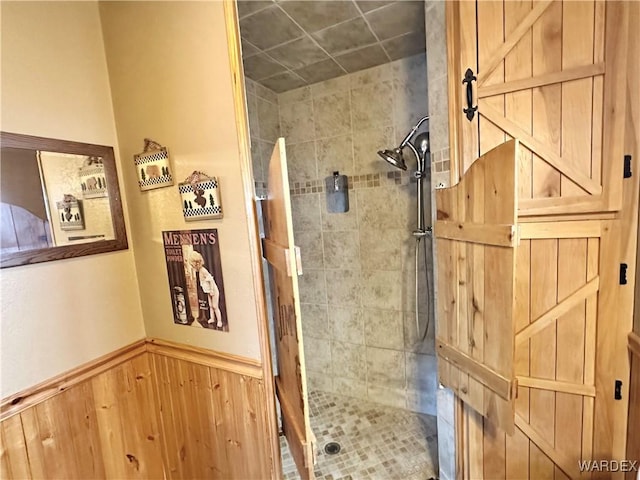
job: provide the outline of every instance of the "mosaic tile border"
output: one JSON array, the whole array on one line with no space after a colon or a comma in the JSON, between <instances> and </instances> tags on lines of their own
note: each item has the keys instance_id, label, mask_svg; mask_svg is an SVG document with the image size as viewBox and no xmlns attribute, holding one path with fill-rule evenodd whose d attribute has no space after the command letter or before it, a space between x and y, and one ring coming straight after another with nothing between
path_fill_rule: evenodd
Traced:
<instances>
[{"instance_id":1,"label":"mosaic tile border","mask_svg":"<svg viewBox=\"0 0 640 480\"><path fill-rule=\"evenodd\" d=\"M380 187L392 185L405 185L409 183L411 176L406 172L387 172L387 175L379 173L347 176L348 188L351 190ZM290 194L295 195L300 195L318 193L324 193L325 189L325 179L319 179L302 182L293 182L290 189Z\"/></svg>"},{"instance_id":2,"label":"mosaic tile border","mask_svg":"<svg viewBox=\"0 0 640 480\"><path fill-rule=\"evenodd\" d=\"M348 186L350 190L369 188L384 187L394 185L408 185L413 179L413 174L408 171L390 171L385 173L377 173L347 176ZM291 182L290 187L290 195L300 195L320 193L324 193L325 189L324 185L325 183L324 179L318 179L300 182ZM450 154L449 147L431 154L431 169L433 173L449 172L451 166L449 155ZM260 199L266 198L267 194L267 183L255 181L254 184L256 196Z\"/></svg>"},{"instance_id":3,"label":"mosaic tile border","mask_svg":"<svg viewBox=\"0 0 640 480\"><path fill-rule=\"evenodd\" d=\"M448 147L439 151L431 153L432 171L435 172L442 172L449 171L451 167L450 164L450 151Z\"/></svg>"}]
</instances>

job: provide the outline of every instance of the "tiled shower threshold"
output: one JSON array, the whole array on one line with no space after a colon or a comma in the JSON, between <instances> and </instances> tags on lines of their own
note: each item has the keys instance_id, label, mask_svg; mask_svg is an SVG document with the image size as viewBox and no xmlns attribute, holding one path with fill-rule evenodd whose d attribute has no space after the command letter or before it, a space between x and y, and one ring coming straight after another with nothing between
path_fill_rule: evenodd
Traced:
<instances>
[{"instance_id":1,"label":"tiled shower threshold","mask_svg":"<svg viewBox=\"0 0 640 480\"><path fill-rule=\"evenodd\" d=\"M386 406L350 397L317 391L309 393L311 427L317 438L317 461L314 474L318 480L363 480L367 479L386 480L426 480L437 475L437 438L435 417ZM300 479L285 440L281 435L284 480ZM325 453L324 448L328 442L338 442L341 447L340 452L332 455Z\"/></svg>"}]
</instances>

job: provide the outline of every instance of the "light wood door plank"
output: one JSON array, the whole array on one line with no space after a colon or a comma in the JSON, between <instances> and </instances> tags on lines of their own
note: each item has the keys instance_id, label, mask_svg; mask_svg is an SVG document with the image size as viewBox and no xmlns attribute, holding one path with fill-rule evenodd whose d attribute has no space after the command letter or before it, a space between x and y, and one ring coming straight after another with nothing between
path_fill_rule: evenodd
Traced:
<instances>
[{"instance_id":1,"label":"light wood door plank","mask_svg":"<svg viewBox=\"0 0 640 480\"><path fill-rule=\"evenodd\" d=\"M569 163L563 158L542 142L527 133L514 122L500 114L496 109L487 104L483 104L480 109L480 113L492 123L507 133L514 138L518 138L526 146L537 154L543 160L559 172L566 176L587 192L593 195L597 195L603 192L600 184L594 181L580 170Z\"/></svg>"},{"instance_id":2,"label":"light wood door plank","mask_svg":"<svg viewBox=\"0 0 640 480\"><path fill-rule=\"evenodd\" d=\"M539 19L532 27L532 76L537 76L562 70L561 48L558 41L562 36L562 3L557 1L552 3ZM555 154L560 154L560 133L559 129L561 118L561 85L548 85L542 87L534 88L532 92L532 126L531 135L550 147ZM532 170L532 188L533 198L544 197L556 197L560 195L560 173L541 159L538 153L534 151Z\"/></svg>"},{"instance_id":3,"label":"light wood door plank","mask_svg":"<svg viewBox=\"0 0 640 480\"><path fill-rule=\"evenodd\" d=\"M476 364L469 356L470 351L470 347L468 339L471 326L471 320L470 316L473 308L469 298L471 294L466 286L470 284L471 269L469 263L472 259L469 256L468 242L456 242L457 254L456 259L459 283L457 303L458 311L457 342L455 346L463 355L467 359ZM470 182L464 181L457 184L457 200L458 210L456 213L457 218L461 220L466 220L472 212L466 212L469 206L467 201L471 194L473 187L469 187ZM471 375L467 368L460 368L459 373L457 394L464 401L469 401L469 383ZM463 222L444 222L445 226L457 223L461 224ZM456 361L451 363L456 365Z\"/></svg>"},{"instance_id":4,"label":"light wood door plank","mask_svg":"<svg viewBox=\"0 0 640 480\"><path fill-rule=\"evenodd\" d=\"M597 220L587 220L583 221L566 221L544 222L519 223L519 237L522 239L581 238L599 238L602 232L601 223Z\"/></svg>"},{"instance_id":5,"label":"light wood door plank","mask_svg":"<svg viewBox=\"0 0 640 480\"><path fill-rule=\"evenodd\" d=\"M560 71L518 80L508 81L502 84L498 84L487 87L482 87L478 88L478 97L482 98L509 93L512 93L524 90L576 80L584 79L604 75L605 71L605 67L604 63L598 63L569 68Z\"/></svg>"},{"instance_id":6,"label":"light wood door plank","mask_svg":"<svg viewBox=\"0 0 640 480\"><path fill-rule=\"evenodd\" d=\"M0 424L0 460L2 467L0 478L13 479L28 479L32 478L30 463L25 439L25 435L22 424L21 416L18 414L3 420Z\"/></svg>"},{"instance_id":7,"label":"light wood door plank","mask_svg":"<svg viewBox=\"0 0 640 480\"><path fill-rule=\"evenodd\" d=\"M466 277L468 292L467 299L470 325L467 329L469 352L471 357L479 361L484 361L484 247L477 244L468 244L466 248L468 257ZM465 200L465 207L466 219L478 223L484 223L485 165L479 162L474 166L474 175L470 182L466 182L467 188L467 194ZM472 404L478 406L480 412L485 412L483 386L471 376L469 382L469 399Z\"/></svg>"},{"instance_id":8,"label":"light wood door plank","mask_svg":"<svg viewBox=\"0 0 640 480\"><path fill-rule=\"evenodd\" d=\"M529 320L529 275L530 265L529 242L520 240L516 250L515 299L515 331L525 328ZM505 85L511 85L533 76L532 67L532 29L528 29L505 58ZM505 436L506 448L506 465L505 478L529 479L529 439L517 428L512 436ZM480 98L484 89L497 88L503 90L497 94L504 94L505 102L505 115L512 119L526 131L532 132L532 90L518 90L512 91L501 89L501 84L477 89ZM532 152L522 144L518 161L518 201L532 197ZM504 3L505 21L505 33L507 38L533 9L533 1L524 1L510 1ZM516 375L529 375L529 350L528 343L516 347L514 358L514 368ZM516 412L529 419L529 389L518 384L518 397L515 403Z\"/></svg>"},{"instance_id":9,"label":"light wood door plank","mask_svg":"<svg viewBox=\"0 0 640 480\"><path fill-rule=\"evenodd\" d=\"M592 141L591 152L591 177L602 184L603 156L603 113L604 91L604 76L598 75L593 78L592 99L592 120L591 137ZM594 32L593 37L594 41L593 64L604 64L605 30L605 0L596 0L594 3Z\"/></svg>"},{"instance_id":10,"label":"light wood door plank","mask_svg":"<svg viewBox=\"0 0 640 480\"><path fill-rule=\"evenodd\" d=\"M558 318L556 330L557 340L557 357L556 380L561 386L584 385L587 390L595 393L594 384L588 385L584 384L585 342L585 321L586 301L579 303ZM555 448L576 461L581 460L583 401L581 397L559 388L556 394ZM558 240L558 298L564 298L587 281L587 238L572 238Z\"/></svg>"},{"instance_id":11,"label":"light wood door plank","mask_svg":"<svg viewBox=\"0 0 640 480\"><path fill-rule=\"evenodd\" d=\"M573 395L595 397L595 386L581 383L574 383L556 380L539 379L530 377L518 376L518 385L537 389L567 393ZM582 408L580 407L578 412L582 413ZM575 432L575 429L571 430ZM582 429L578 429L579 432Z\"/></svg>"},{"instance_id":12,"label":"light wood door plank","mask_svg":"<svg viewBox=\"0 0 640 480\"><path fill-rule=\"evenodd\" d=\"M528 339L541 332L554 322L581 302L584 302L588 296L595 294L599 288L599 277L596 277L581 287L550 309L538 317L528 326L516 333L516 342L519 343Z\"/></svg>"},{"instance_id":13,"label":"light wood door plank","mask_svg":"<svg viewBox=\"0 0 640 480\"><path fill-rule=\"evenodd\" d=\"M502 45L487 59L482 64L481 77L479 77L478 83L479 87L483 86L487 81L491 74L511 50L540 17L551 4L553 0L543 0L538 2L524 20L511 32Z\"/></svg>"},{"instance_id":14,"label":"light wood door plank","mask_svg":"<svg viewBox=\"0 0 640 480\"><path fill-rule=\"evenodd\" d=\"M103 478L105 474L103 455L99 434L92 388L90 382L82 382L59 396L64 399L64 407L65 411L59 412L60 416L66 416L69 421L71 440L76 456L75 461L80 478Z\"/></svg>"},{"instance_id":15,"label":"light wood door plank","mask_svg":"<svg viewBox=\"0 0 640 480\"><path fill-rule=\"evenodd\" d=\"M556 465L571 479L579 477L578 463L562 452L557 450L546 436L537 431L520 417L516 414L516 424L535 445L540 449L542 453ZM534 477L531 478L540 478Z\"/></svg>"},{"instance_id":16,"label":"light wood door plank","mask_svg":"<svg viewBox=\"0 0 640 480\"><path fill-rule=\"evenodd\" d=\"M515 225L500 225L484 224L472 222L463 222L437 221L434 230L436 237L465 242L470 243L476 243L495 246L514 247L517 242L516 230Z\"/></svg>"},{"instance_id":17,"label":"light wood door plank","mask_svg":"<svg viewBox=\"0 0 640 480\"><path fill-rule=\"evenodd\" d=\"M24 434L25 444L26 444L29 466L31 473L31 478L47 478L48 472L45 460L42 442L41 441L37 415L35 405L20 413Z\"/></svg>"},{"instance_id":18,"label":"light wood door plank","mask_svg":"<svg viewBox=\"0 0 640 480\"><path fill-rule=\"evenodd\" d=\"M607 73L604 78L603 121L603 151L605 156L602 161L608 167L603 170L603 177L604 193L606 205L609 210L620 210L623 205L623 195L622 182L623 164L619 161L611 161L611 159L621 159L625 153L625 144L626 96L621 93L626 91L627 73L628 69L637 68L637 50L631 50L629 56L629 32L633 35L637 34L636 28L630 28L630 17L629 10L632 2L606 2L606 21L605 62L607 66ZM629 74L629 79L634 79L633 74ZM626 208L632 208L628 203Z\"/></svg>"},{"instance_id":19,"label":"light wood door plank","mask_svg":"<svg viewBox=\"0 0 640 480\"><path fill-rule=\"evenodd\" d=\"M557 240L531 240L531 316L536 318L557 303ZM532 377L555 379L556 355L556 339L555 332L550 329L541 332L530 338L530 371ZM537 431L550 443L554 443L555 403L555 392L530 389L529 395L530 401L530 424ZM529 452L530 458L530 478L535 479L554 479L554 464L538 445L531 443Z\"/></svg>"},{"instance_id":20,"label":"light wood door plank","mask_svg":"<svg viewBox=\"0 0 640 480\"><path fill-rule=\"evenodd\" d=\"M452 185L458 182L461 177L476 159L480 156L478 132L479 117L476 113L470 122L466 117L462 109L467 108L466 89L461 82L467 69L471 69L476 75L478 71L477 56L477 41L476 6L474 2L462 1L454 3L447 2L448 23L450 16L452 24L447 25L447 35L457 34L458 40L456 45L448 44L448 51L449 65L456 65L455 75L448 74L450 98L457 102L450 102L450 115L450 121L457 123L451 130L451 151L458 154L452 160ZM458 126L465 140L459 144L453 133L457 131ZM477 99L473 98L473 105L477 107ZM473 88L474 93L477 88Z\"/></svg>"},{"instance_id":21,"label":"light wood door plank","mask_svg":"<svg viewBox=\"0 0 640 480\"><path fill-rule=\"evenodd\" d=\"M562 86L562 123L561 127L562 135L561 156L564 162L571 165L576 170L586 172L591 178L592 162L591 150L593 81L592 77L564 82ZM592 1L572 2L566 0L563 4L562 53L562 69L571 68L593 62L594 20L594 6ZM581 186L576 185L572 179L562 178L561 183L562 196L582 195ZM596 184L600 185L600 180L593 180Z\"/></svg>"}]
</instances>

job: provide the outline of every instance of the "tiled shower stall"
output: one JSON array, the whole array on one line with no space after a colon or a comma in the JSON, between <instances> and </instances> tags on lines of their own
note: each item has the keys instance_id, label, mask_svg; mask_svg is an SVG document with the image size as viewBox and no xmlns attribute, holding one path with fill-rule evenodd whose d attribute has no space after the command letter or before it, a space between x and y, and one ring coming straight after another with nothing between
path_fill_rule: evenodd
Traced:
<instances>
[{"instance_id":1,"label":"tiled shower stall","mask_svg":"<svg viewBox=\"0 0 640 480\"><path fill-rule=\"evenodd\" d=\"M333 392L422 413L436 414L436 364L434 355L433 278L429 278L431 289L426 289L426 274L433 271L430 240L426 242L426 272L423 249L420 259L420 323L423 329L428 317L431 321L427 338L422 342L415 326L415 241L411 234L416 225L416 184L410 173L416 167L408 151L409 171L402 172L388 165L376 154L377 150L396 146L419 118L427 114L427 72L424 53L283 93L277 94L247 79L247 96L257 194L263 193L270 154L278 134L285 138L286 144L296 244L301 248L303 275L299 277L307 375L310 390ZM349 177L349 211L345 213L327 213L323 180L336 171ZM429 218L431 196L426 192L426 211Z\"/></svg>"}]
</instances>

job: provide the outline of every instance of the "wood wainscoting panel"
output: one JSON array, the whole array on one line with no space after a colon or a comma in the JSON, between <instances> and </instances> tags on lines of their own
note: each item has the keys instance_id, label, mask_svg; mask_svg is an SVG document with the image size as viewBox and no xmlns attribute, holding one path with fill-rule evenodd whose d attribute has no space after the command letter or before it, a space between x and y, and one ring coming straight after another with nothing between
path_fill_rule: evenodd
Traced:
<instances>
[{"instance_id":1,"label":"wood wainscoting panel","mask_svg":"<svg viewBox=\"0 0 640 480\"><path fill-rule=\"evenodd\" d=\"M0 461L2 479L51 478L102 478L135 479L162 478L164 474L159 429L154 415L155 407L152 378L148 355L144 352L79 383L74 381L71 387L39 401L26 407L3 420L1 424ZM88 371L86 367L76 371L84 377ZM97 371L103 370L99 365Z\"/></svg>"},{"instance_id":2,"label":"wood wainscoting panel","mask_svg":"<svg viewBox=\"0 0 640 480\"><path fill-rule=\"evenodd\" d=\"M220 479L259 479L276 478L272 450L264 381L256 361L177 344L148 339L126 347L3 400L0 427L0 476L3 480L40 478L179 479L207 478Z\"/></svg>"},{"instance_id":3,"label":"wood wainscoting panel","mask_svg":"<svg viewBox=\"0 0 640 480\"><path fill-rule=\"evenodd\" d=\"M106 478L139 479L163 478L163 467L161 441L161 433L155 414L156 408L149 354L147 353L91 379L99 431L104 454Z\"/></svg>"},{"instance_id":4,"label":"wood wainscoting panel","mask_svg":"<svg viewBox=\"0 0 640 480\"><path fill-rule=\"evenodd\" d=\"M264 404L264 382L260 379L170 356L163 354L151 353L156 386L158 413L164 434L164 445L167 468L167 478L179 479L200 478L227 479L256 479L273 478L271 463L267 419Z\"/></svg>"}]
</instances>

